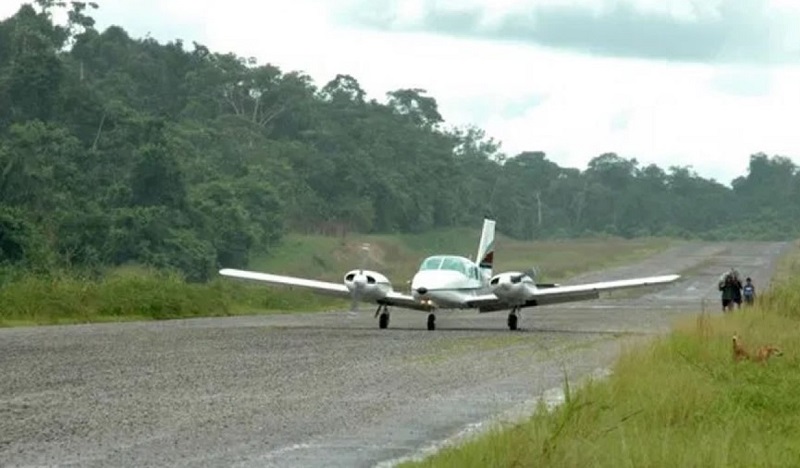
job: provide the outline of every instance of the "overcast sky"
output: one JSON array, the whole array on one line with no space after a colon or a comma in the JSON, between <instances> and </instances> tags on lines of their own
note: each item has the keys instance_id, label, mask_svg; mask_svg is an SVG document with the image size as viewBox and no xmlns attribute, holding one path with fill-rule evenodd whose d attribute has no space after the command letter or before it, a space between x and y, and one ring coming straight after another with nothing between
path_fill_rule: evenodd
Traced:
<instances>
[{"instance_id":1,"label":"overcast sky","mask_svg":"<svg viewBox=\"0 0 800 468\"><path fill-rule=\"evenodd\" d=\"M800 32L800 3L796 0L299 0L284 1L98 0L101 9L93 13L100 29L118 23L136 37L148 34L162 41L180 38L190 45L194 40L218 51L256 57L261 63L271 62L286 70L304 70L321 86L338 73L353 75L370 95L382 101L387 91L403 87L425 88L438 102L447 124L475 124L503 143L503 150L510 155L526 150L542 150L559 165L584 169L591 158L612 151L645 164L693 166L698 173L725 183L746 172L749 155L757 151L788 156L800 165ZM0 16L7 17L24 2L0 1Z\"/></svg>"}]
</instances>

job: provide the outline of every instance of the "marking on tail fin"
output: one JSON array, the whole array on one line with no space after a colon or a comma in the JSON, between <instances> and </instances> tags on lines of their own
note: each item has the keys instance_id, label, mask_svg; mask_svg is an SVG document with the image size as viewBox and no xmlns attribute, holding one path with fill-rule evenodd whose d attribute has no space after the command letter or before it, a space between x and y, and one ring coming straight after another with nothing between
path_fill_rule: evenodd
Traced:
<instances>
[{"instance_id":1,"label":"marking on tail fin","mask_svg":"<svg viewBox=\"0 0 800 468\"><path fill-rule=\"evenodd\" d=\"M488 246L490 249L486 254L479 264L480 268L486 268L491 269L493 265L493 255L494 257L493 245Z\"/></svg>"}]
</instances>

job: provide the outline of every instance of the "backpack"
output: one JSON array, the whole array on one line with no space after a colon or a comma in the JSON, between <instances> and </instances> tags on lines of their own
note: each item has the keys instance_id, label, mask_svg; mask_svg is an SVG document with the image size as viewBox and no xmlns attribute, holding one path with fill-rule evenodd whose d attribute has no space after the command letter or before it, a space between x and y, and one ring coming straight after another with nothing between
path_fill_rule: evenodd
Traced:
<instances>
[{"instance_id":1,"label":"backpack","mask_svg":"<svg viewBox=\"0 0 800 468\"><path fill-rule=\"evenodd\" d=\"M743 288L743 293L745 297L752 297L754 294L754 286L752 285L745 285Z\"/></svg>"}]
</instances>

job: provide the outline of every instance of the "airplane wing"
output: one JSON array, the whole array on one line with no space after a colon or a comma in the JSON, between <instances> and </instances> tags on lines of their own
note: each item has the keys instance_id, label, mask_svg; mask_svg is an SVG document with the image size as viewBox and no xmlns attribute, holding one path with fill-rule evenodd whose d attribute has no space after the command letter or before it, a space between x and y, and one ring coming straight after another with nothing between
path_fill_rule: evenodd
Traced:
<instances>
[{"instance_id":1,"label":"airplane wing","mask_svg":"<svg viewBox=\"0 0 800 468\"><path fill-rule=\"evenodd\" d=\"M223 269L218 272L224 276L255 281L284 286L305 288L317 293L347 299L351 299L351 293L347 287L343 284L302 278L297 277L264 273L251 271L232 269ZM429 310L424 306L414 299L412 296L394 291L390 291L383 298L373 301L377 304L382 304L420 310Z\"/></svg>"},{"instance_id":2,"label":"airplane wing","mask_svg":"<svg viewBox=\"0 0 800 468\"><path fill-rule=\"evenodd\" d=\"M351 294L347 287L343 284L300 278L296 277L233 269L223 269L218 272L224 276L257 281L278 285L299 287L311 289L318 293L345 298L349 298Z\"/></svg>"},{"instance_id":3,"label":"airplane wing","mask_svg":"<svg viewBox=\"0 0 800 468\"><path fill-rule=\"evenodd\" d=\"M588 300L599 298L600 292L648 286L670 283L678 279L681 275L665 275L659 276L581 284L550 287L543 289L535 289L530 296L526 298L522 307L527 307ZM482 312L490 312L509 308L509 304L501 300L493 294L486 294L475 297L466 303L470 307L477 308Z\"/></svg>"}]
</instances>

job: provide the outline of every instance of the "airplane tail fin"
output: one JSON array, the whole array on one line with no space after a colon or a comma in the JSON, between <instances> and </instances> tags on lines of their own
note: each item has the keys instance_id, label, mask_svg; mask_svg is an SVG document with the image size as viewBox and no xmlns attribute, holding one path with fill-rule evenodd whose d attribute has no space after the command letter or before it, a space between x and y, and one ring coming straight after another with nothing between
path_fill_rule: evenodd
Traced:
<instances>
[{"instance_id":1,"label":"airplane tail fin","mask_svg":"<svg viewBox=\"0 0 800 468\"><path fill-rule=\"evenodd\" d=\"M489 219L484 219L483 227L476 259L481 270L491 276L493 267L494 246L495 228L496 221Z\"/></svg>"}]
</instances>

